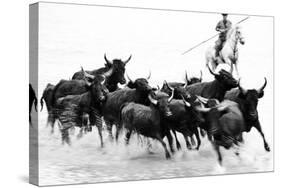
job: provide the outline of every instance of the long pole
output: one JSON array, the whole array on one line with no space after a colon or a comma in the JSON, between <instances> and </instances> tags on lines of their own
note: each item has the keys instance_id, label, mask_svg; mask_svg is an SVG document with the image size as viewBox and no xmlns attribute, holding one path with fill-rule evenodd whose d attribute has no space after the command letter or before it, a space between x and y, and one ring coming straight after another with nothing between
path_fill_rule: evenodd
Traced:
<instances>
[{"instance_id":1,"label":"long pole","mask_svg":"<svg viewBox=\"0 0 281 188\"><path fill-rule=\"evenodd\" d=\"M202 44L212 39L218 35L220 34L218 33L214 35L206 40L203 41L196 45L184 52L181 54L183 55L189 52ZM234 25L236 25L248 19L249 17L249 16L241 20Z\"/></svg>"}]
</instances>

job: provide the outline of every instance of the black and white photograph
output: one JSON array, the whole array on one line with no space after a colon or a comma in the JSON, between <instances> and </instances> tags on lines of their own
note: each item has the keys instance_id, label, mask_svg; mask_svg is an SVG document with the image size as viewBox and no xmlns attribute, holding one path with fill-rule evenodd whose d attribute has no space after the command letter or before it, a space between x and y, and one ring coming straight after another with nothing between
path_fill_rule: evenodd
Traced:
<instances>
[{"instance_id":1,"label":"black and white photograph","mask_svg":"<svg viewBox=\"0 0 281 188\"><path fill-rule=\"evenodd\" d=\"M160 179L267 172L273 172L274 166L274 16L238 14L227 12L212 12L132 7L39 2L29 6L30 29L29 34L30 50L29 101L30 183L42 186Z\"/></svg>"}]
</instances>

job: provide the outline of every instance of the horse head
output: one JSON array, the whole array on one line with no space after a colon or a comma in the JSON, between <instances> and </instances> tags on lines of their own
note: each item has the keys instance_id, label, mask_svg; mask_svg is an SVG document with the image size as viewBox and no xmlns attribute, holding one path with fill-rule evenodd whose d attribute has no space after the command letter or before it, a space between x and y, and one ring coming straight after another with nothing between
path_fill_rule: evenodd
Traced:
<instances>
[{"instance_id":1,"label":"horse head","mask_svg":"<svg viewBox=\"0 0 281 188\"><path fill-rule=\"evenodd\" d=\"M236 40L239 40L240 44L244 45L245 43L244 37L242 36L241 27L237 25L235 28L235 36Z\"/></svg>"}]
</instances>

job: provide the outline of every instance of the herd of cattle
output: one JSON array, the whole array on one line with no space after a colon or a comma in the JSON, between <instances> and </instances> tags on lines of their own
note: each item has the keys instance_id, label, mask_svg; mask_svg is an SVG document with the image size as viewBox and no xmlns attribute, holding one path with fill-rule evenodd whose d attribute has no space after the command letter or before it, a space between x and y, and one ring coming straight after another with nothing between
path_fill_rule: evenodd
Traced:
<instances>
[{"instance_id":1,"label":"herd of cattle","mask_svg":"<svg viewBox=\"0 0 281 188\"><path fill-rule=\"evenodd\" d=\"M126 64L130 61L131 55L125 62L119 59L115 59L111 61L104 55L105 63L104 67L91 71L85 71L82 69L74 74L71 80L62 80L56 85L48 84L43 92L40 102L42 111L44 102L48 112L48 122L51 126L53 131L56 120L60 128L63 142L70 144L69 129L75 127L81 127L79 135L91 130L93 126L97 126L101 145L104 146L103 137L103 125L105 125L111 139L117 140L121 130L125 130L125 143L129 144L131 134L134 133L150 138L158 140L164 148L167 159L171 157L170 152L175 153L173 142L175 138L177 150L182 149L177 137L177 133L181 133L185 140L187 148L191 149L195 144L198 151L201 143L200 137L206 135L213 146L218 156L219 163L222 164L222 157L219 148L221 145L227 149L233 146L238 146L244 142L242 135L243 132L249 132L253 126L256 128L262 137L264 144L264 150L270 151L269 147L262 130L257 111L258 100L263 97L265 88L267 84L266 77L264 84L258 89L245 89L239 83L228 71L220 70L217 74L207 66L210 73L214 76L214 80L209 82L202 82L202 72L200 78L189 78L185 73L185 83L175 82L164 82L162 87L153 88L149 84L150 73L147 78L139 78L135 80L131 80L127 74L128 81L124 78ZM31 108L33 102L37 102L35 95L33 94L30 99ZM166 137L168 141L170 153L163 139ZM113 137L112 129L114 125L117 128ZM122 89L117 86L120 84L127 84ZM31 88L30 93L34 93ZM195 134L196 142L193 137Z\"/></svg>"}]
</instances>

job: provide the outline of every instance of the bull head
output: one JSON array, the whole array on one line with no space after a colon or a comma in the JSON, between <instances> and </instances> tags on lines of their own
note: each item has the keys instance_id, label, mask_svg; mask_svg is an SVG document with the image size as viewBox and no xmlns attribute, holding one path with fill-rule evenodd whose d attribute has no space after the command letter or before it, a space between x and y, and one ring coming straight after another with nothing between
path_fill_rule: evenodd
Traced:
<instances>
[{"instance_id":1,"label":"bull head","mask_svg":"<svg viewBox=\"0 0 281 188\"><path fill-rule=\"evenodd\" d=\"M127 72L126 71L126 76L129 81L130 82L134 83L135 81L132 80L129 76ZM149 80L151 76L151 71L149 71L149 75L144 79Z\"/></svg>"}]
</instances>

